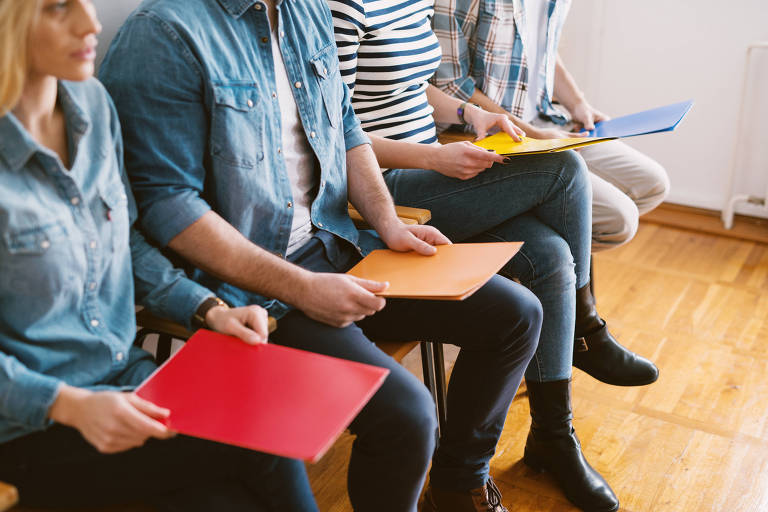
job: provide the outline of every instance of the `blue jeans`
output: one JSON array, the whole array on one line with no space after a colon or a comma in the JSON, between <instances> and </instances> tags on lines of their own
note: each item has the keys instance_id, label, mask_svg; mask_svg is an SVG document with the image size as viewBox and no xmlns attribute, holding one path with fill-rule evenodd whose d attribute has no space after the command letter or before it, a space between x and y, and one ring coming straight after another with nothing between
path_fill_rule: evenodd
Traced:
<instances>
[{"instance_id":1,"label":"blue jeans","mask_svg":"<svg viewBox=\"0 0 768 512\"><path fill-rule=\"evenodd\" d=\"M72 428L56 425L51 428L0 444L0 479L10 482L19 488L22 505L49 508L71 507L77 509L127 503L149 503L163 511L172 512L312 512L317 510L302 462L180 435L168 440L149 439L144 446L119 453L107 455L100 453Z\"/></svg>"},{"instance_id":2,"label":"blue jeans","mask_svg":"<svg viewBox=\"0 0 768 512\"><path fill-rule=\"evenodd\" d=\"M432 212L432 224L453 241L525 241L523 248L501 271L502 275L517 278L539 298L543 307L544 319L538 349L525 374L526 379L538 382L568 379L571 374L575 313L575 290L588 284L591 235L591 191L586 167L581 157L571 151L541 155L511 157L507 164L498 164L467 181L447 177L434 171L415 169L395 169L385 172L384 178L397 204L428 209Z\"/></svg>"},{"instance_id":3,"label":"blue jeans","mask_svg":"<svg viewBox=\"0 0 768 512\"><path fill-rule=\"evenodd\" d=\"M380 389L349 426L355 436L348 477L349 495L355 511L414 512L430 460L433 460L431 479L434 484L448 489L465 490L481 487L487 479L490 460L501 432L508 409L536 346L541 324L541 310L538 300L529 290L500 276L495 277L465 301L388 300L382 311L346 328L336 328L314 321L299 311L293 311L279 320L279 328L271 335L271 342L388 368L391 372ZM435 453L436 425L435 406L425 386L399 364L378 349L370 340L383 341L421 340L455 344L461 347L448 390L448 423ZM344 272L360 259L351 246L321 231L313 239L290 258L292 262L315 272Z\"/></svg>"}]
</instances>

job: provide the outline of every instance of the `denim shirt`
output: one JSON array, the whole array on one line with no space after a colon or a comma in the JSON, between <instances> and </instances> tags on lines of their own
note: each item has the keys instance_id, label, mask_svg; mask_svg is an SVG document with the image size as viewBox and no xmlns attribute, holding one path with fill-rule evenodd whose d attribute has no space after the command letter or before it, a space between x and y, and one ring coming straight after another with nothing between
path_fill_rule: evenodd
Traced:
<instances>
[{"instance_id":1,"label":"denim shirt","mask_svg":"<svg viewBox=\"0 0 768 512\"><path fill-rule=\"evenodd\" d=\"M145 0L120 29L101 65L100 76L116 103L126 140L126 166L139 207L140 221L146 232L162 246L212 209L257 246L284 258L286 253L293 217L293 199L281 147L281 119L276 89L267 5L258 0ZM369 142L351 106L348 90L340 78L331 14L324 0L283 0L277 3L279 43L303 127L316 160L319 177L311 212L312 225L346 240L362 253L375 246L375 239L367 233L361 236L349 218L347 204L346 150ZM193 277L232 305L255 303L269 308L271 316L280 317L289 307L273 300L242 290L195 269Z\"/></svg>"},{"instance_id":2,"label":"denim shirt","mask_svg":"<svg viewBox=\"0 0 768 512\"><path fill-rule=\"evenodd\" d=\"M62 382L78 387L123 387L137 384L155 368L149 353L132 346L136 330L134 299L162 315L185 323L210 292L192 281L174 267L131 226L136 215L133 200L122 175L122 143L116 113L103 87L95 79L84 83L59 83L58 102L64 112L68 134L71 168L67 171L56 153L38 144L11 113L0 118L0 443L48 426L47 413Z\"/></svg>"}]
</instances>

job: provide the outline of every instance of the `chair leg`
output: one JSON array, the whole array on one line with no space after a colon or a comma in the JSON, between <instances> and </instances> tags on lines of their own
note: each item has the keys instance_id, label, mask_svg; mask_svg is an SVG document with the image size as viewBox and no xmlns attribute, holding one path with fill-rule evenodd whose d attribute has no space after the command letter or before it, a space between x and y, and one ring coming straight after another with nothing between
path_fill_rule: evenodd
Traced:
<instances>
[{"instance_id":1,"label":"chair leg","mask_svg":"<svg viewBox=\"0 0 768 512\"><path fill-rule=\"evenodd\" d=\"M157 351L156 354L155 359L158 365L163 363L170 358L171 354L172 344L174 338L171 335L160 333L158 337Z\"/></svg>"},{"instance_id":2,"label":"chair leg","mask_svg":"<svg viewBox=\"0 0 768 512\"><path fill-rule=\"evenodd\" d=\"M441 431L444 431L447 423L447 383L445 371L445 367L443 345L439 343L433 343L434 358L435 376L436 385L435 392L439 423Z\"/></svg>"},{"instance_id":3,"label":"chair leg","mask_svg":"<svg viewBox=\"0 0 768 512\"><path fill-rule=\"evenodd\" d=\"M433 349L432 351L433 343L431 342L421 342L420 345L422 366L424 382L431 394L436 407L436 411L439 419L440 412L438 405L437 387L435 375L435 363ZM439 425L438 435L439 437L441 424Z\"/></svg>"}]
</instances>

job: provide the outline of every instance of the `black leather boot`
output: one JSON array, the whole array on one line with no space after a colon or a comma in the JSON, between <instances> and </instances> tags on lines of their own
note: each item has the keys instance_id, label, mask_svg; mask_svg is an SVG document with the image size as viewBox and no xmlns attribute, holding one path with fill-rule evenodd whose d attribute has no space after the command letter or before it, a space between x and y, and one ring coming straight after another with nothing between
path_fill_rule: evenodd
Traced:
<instances>
[{"instance_id":1,"label":"black leather boot","mask_svg":"<svg viewBox=\"0 0 768 512\"><path fill-rule=\"evenodd\" d=\"M657 380L659 373L658 368L649 360L630 351L618 343L608 331L605 323L596 311L595 302L589 284L576 291L576 315L573 366L579 368L598 380L609 384L621 386L637 386L649 384Z\"/></svg>"},{"instance_id":2,"label":"black leather boot","mask_svg":"<svg viewBox=\"0 0 768 512\"><path fill-rule=\"evenodd\" d=\"M570 379L540 383L527 381L532 422L524 453L524 463L537 471L549 472L569 501L586 512L612 512L619 509L619 501L603 477L589 465L582 452L580 443L572 426L572 417L570 395Z\"/></svg>"}]
</instances>

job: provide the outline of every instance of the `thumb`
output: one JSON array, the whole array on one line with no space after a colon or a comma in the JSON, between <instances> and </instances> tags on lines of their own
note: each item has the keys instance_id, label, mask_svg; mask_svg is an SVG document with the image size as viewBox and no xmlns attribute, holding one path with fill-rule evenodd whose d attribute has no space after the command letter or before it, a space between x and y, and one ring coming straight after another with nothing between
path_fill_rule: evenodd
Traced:
<instances>
[{"instance_id":1,"label":"thumb","mask_svg":"<svg viewBox=\"0 0 768 512\"><path fill-rule=\"evenodd\" d=\"M134 393L129 393L128 398L129 402L137 409L149 417L157 419L167 419L170 415L170 410L165 408L160 407L155 404L140 397Z\"/></svg>"},{"instance_id":2,"label":"thumb","mask_svg":"<svg viewBox=\"0 0 768 512\"><path fill-rule=\"evenodd\" d=\"M355 283L360 286L369 291L374 293L381 292L385 290L389 287L389 282L381 282L364 279L353 276L350 276Z\"/></svg>"}]
</instances>

